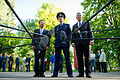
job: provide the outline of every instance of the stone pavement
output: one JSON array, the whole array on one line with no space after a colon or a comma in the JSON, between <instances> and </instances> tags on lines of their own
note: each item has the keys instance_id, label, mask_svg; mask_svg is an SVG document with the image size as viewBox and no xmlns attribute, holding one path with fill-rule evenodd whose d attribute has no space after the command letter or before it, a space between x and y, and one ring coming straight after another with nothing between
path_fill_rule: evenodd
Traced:
<instances>
[{"instance_id":1,"label":"stone pavement","mask_svg":"<svg viewBox=\"0 0 120 80\"><path fill-rule=\"evenodd\" d=\"M120 72L115 72L101 73L95 72L97 73L91 73L92 78L87 78L85 77L79 78L75 76L79 73L75 72L73 72L73 76L75 77L69 78L66 73L67 72L59 73L58 77L54 78L51 78L52 73L48 72L45 72L45 76L47 77L33 77L34 73L35 72L0 72L0 80L120 80Z\"/></svg>"}]
</instances>

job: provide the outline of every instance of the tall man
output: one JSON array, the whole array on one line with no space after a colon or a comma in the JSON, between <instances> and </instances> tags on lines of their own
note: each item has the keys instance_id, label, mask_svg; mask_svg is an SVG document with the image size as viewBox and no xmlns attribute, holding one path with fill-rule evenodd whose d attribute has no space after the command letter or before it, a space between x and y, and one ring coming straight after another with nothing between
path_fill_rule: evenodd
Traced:
<instances>
[{"instance_id":1,"label":"tall man","mask_svg":"<svg viewBox=\"0 0 120 80\"><path fill-rule=\"evenodd\" d=\"M34 71L35 73L34 77L45 77L44 73L45 69L44 70L45 66L44 68L45 64L44 59L45 57L46 49L50 48L49 47L49 41L48 44L46 47L46 48L39 50L37 47L37 46L40 42L40 39L36 39L37 44L35 44L32 40L32 49L34 49L35 61ZM50 37L48 34L49 31L45 29L44 28L44 24L45 24L43 20L40 20L39 23L40 29L35 29L34 32L35 33L37 33L41 35L46 35ZM33 38L40 38L40 36L35 34L33 36ZM38 64L41 63L40 65ZM39 60L40 59L42 60ZM42 62L39 62L40 61Z\"/></svg>"},{"instance_id":2,"label":"tall man","mask_svg":"<svg viewBox=\"0 0 120 80\"><path fill-rule=\"evenodd\" d=\"M92 38L92 33L89 32L88 34L86 31L91 31L89 22L83 26L81 27L81 25L85 22L83 21L82 20L82 16L80 12L78 12L76 16L76 18L78 21L73 27L73 28L72 32L77 29L77 28L82 27L75 33L74 33L72 37L73 39L78 38L82 40L72 40L72 47L75 47L76 49L77 58L78 62L78 71L79 75L76 76L79 77L84 77L84 68L83 55L85 56L85 61L86 73L86 77L91 78L90 73L90 68L89 53L89 44L93 44L93 43L89 41L91 40L84 40L81 38Z\"/></svg>"},{"instance_id":3,"label":"tall man","mask_svg":"<svg viewBox=\"0 0 120 80\"><path fill-rule=\"evenodd\" d=\"M8 65L9 63L8 71L11 72L12 72L13 61L14 63L13 58L14 54L10 54L12 55L9 57Z\"/></svg>"},{"instance_id":4,"label":"tall man","mask_svg":"<svg viewBox=\"0 0 120 80\"><path fill-rule=\"evenodd\" d=\"M67 24L63 23L63 21L65 18L65 14L63 12L59 12L56 17L57 17L57 20L61 23L55 27L55 54L56 52L55 57L55 61L56 59L55 64L55 68L52 76L50 77L57 77L58 76L58 72L60 67L59 68L60 65L60 61L61 51L62 49L65 56L65 59L66 63L67 73L68 77L73 77L72 72L71 64L69 50L69 45L70 47L69 41L63 41L62 39L63 35L65 37L71 34L71 30L69 24Z\"/></svg>"},{"instance_id":5,"label":"tall man","mask_svg":"<svg viewBox=\"0 0 120 80\"><path fill-rule=\"evenodd\" d=\"M99 49L98 52L97 59L99 72L101 72L101 67L100 60L100 56L101 54Z\"/></svg>"},{"instance_id":6,"label":"tall man","mask_svg":"<svg viewBox=\"0 0 120 80\"><path fill-rule=\"evenodd\" d=\"M20 54L16 59L15 63L16 63L15 73L17 70L19 73L19 69L20 59Z\"/></svg>"},{"instance_id":7,"label":"tall man","mask_svg":"<svg viewBox=\"0 0 120 80\"><path fill-rule=\"evenodd\" d=\"M27 54L27 57L25 61L26 65L26 70L27 68L26 72L30 72L30 60L31 62L30 54Z\"/></svg>"},{"instance_id":8,"label":"tall man","mask_svg":"<svg viewBox=\"0 0 120 80\"><path fill-rule=\"evenodd\" d=\"M92 66L93 66L94 63L94 72L96 72L96 68L95 59L95 53L94 55L93 51L91 51L91 56L90 54L91 58L91 72L93 72Z\"/></svg>"}]
</instances>

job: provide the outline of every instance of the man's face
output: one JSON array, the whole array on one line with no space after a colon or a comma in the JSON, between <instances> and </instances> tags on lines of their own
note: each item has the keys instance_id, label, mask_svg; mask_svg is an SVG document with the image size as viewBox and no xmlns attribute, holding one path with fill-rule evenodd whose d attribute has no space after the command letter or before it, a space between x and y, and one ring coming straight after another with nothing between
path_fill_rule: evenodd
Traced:
<instances>
[{"instance_id":1,"label":"man's face","mask_svg":"<svg viewBox=\"0 0 120 80\"><path fill-rule=\"evenodd\" d=\"M44 21L41 21L39 25L41 29L42 28L44 27Z\"/></svg>"},{"instance_id":2,"label":"man's face","mask_svg":"<svg viewBox=\"0 0 120 80\"><path fill-rule=\"evenodd\" d=\"M97 52L100 53L100 51Z\"/></svg>"},{"instance_id":3,"label":"man's face","mask_svg":"<svg viewBox=\"0 0 120 80\"><path fill-rule=\"evenodd\" d=\"M80 21L82 20L82 16L81 13L77 13L76 18L79 22Z\"/></svg>"},{"instance_id":4,"label":"man's face","mask_svg":"<svg viewBox=\"0 0 120 80\"><path fill-rule=\"evenodd\" d=\"M58 19L59 22L63 22L64 19L61 15Z\"/></svg>"}]
</instances>

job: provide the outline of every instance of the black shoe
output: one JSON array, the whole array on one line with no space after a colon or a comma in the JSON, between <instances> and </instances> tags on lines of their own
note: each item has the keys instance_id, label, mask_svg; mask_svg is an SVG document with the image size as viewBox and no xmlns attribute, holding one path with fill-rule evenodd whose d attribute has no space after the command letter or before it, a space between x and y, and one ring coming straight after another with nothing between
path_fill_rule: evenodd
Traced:
<instances>
[{"instance_id":1,"label":"black shoe","mask_svg":"<svg viewBox=\"0 0 120 80\"><path fill-rule=\"evenodd\" d=\"M44 74L40 74L39 77L45 77L45 75Z\"/></svg>"},{"instance_id":2,"label":"black shoe","mask_svg":"<svg viewBox=\"0 0 120 80\"><path fill-rule=\"evenodd\" d=\"M86 75L87 78L93 78L89 75Z\"/></svg>"},{"instance_id":3,"label":"black shoe","mask_svg":"<svg viewBox=\"0 0 120 80\"><path fill-rule=\"evenodd\" d=\"M50 77L57 77L57 75L53 75Z\"/></svg>"},{"instance_id":4,"label":"black shoe","mask_svg":"<svg viewBox=\"0 0 120 80\"><path fill-rule=\"evenodd\" d=\"M80 74L75 77L84 77L84 75L80 75Z\"/></svg>"},{"instance_id":5,"label":"black shoe","mask_svg":"<svg viewBox=\"0 0 120 80\"><path fill-rule=\"evenodd\" d=\"M73 75L68 75L68 77L73 77Z\"/></svg>"},{"instance_id":6,"label":"black shoe","mask_svg":"<svg viewBox=\"0 0 120 80\"><path fill-rule=\"evenodd\" d=\"M35 74L33 77L38 77L40 76Z\"/></svg>"}]
</instances>

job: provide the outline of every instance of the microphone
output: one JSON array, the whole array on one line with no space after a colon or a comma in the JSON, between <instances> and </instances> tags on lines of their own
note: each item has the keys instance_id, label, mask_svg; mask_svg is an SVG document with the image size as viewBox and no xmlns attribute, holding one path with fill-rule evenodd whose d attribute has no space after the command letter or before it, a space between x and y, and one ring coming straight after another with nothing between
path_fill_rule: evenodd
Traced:
<instances>
[{"instance_id":1,"label":"microphone","mask_svg":"<svg viewBox=\"0 0 120 80\"><path fill-rule=\"evenodd\" d=\"M45 49L49 41L49 37L46 35L43 36L45 37L40 37L40 41L38 45L38 49L41 50Z\"/></svg>"},{"instance_id":2,"label":"microphone","mask_svg":"<svg viewBox=\"0 0 120 80\"><path fill-rule=\"evenodd\" d=\"M60 38L62 41L62 43L65 43L66 38L67 40L67 36L65 32L66 31L61 31L60 34Z\"/></svg>"}]
</instances>

